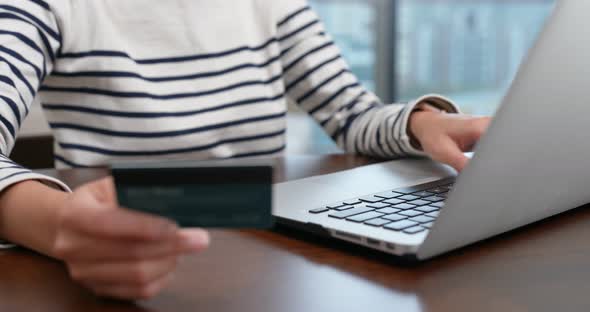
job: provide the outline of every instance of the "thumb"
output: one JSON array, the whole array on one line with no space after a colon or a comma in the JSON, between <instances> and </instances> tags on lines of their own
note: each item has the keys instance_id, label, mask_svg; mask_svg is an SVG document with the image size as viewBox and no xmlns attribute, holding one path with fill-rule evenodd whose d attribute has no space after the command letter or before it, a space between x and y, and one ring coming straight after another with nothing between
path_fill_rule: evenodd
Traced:
<instances>
[{"instance_id":1,"label":"thumb","mask_svg":"<svg viewBox=\"0 0 590 312\"><path fill-rule=\"evenodd\" d=\"M109 176L89 183L82 187L86 189L95 200L99 202L109 204L108 206L116 207L118 204L114 182L113 178Z\"/></svg>"}]
</instances>

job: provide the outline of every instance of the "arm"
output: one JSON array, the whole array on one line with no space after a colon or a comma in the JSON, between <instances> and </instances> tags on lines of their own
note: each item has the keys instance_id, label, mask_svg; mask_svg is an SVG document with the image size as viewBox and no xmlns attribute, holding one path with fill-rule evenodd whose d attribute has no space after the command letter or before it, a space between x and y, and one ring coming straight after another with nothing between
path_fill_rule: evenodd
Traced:
<instances>
[{"instance_id":1,"label":"arm","mask_svg":"<svg viewBox=\"0 0 590 312\"><path fill-rule=\"evenodd\" d=\"M36 174L12 161L7 157L15 143L17 133L44 78L52 69L56 54L60 47L61 39L55 17L43 1L17 0L6 0L0 6L0 193L0 238L7 238L48 254L50 241L53 235L38 235L34 238L28 233L23 233L21 224L10 223L3 216L11 217L16 214L23 214L32 221L48 222L51 217L49 211L43 211L50 204L40 198L54 199L65 195L63 191L50 188L37 181L45 181L68 191L67 185L51 178ZM13 201L13 196L6 196L14 192L20 195L20 200ZM49 228L35 227L46 232L52 232ZM37 193L43 197L29 196ZM5 198L12 198L7 204Z\"/></svg>"},{"instance_id":2,"label":"arm","mask_svg":"<svg viewBox=\"0 0 590 312\"><path fill-rule=\"evenodd\" d=\"M49 187L37 181L31 180L27 180L7 187L0 195L0 237L1 237L28 247L50 256L56 257L53 251L53 244L55 240L58 220L57 221L56 207L62 207L67 197L67 193ZM26 226L23 226L23 220L26 220Z\"/></svg>"},{"instance_id":3,"label":"arm","mask_svg":"<svg viewBox=\"0 0 590 312\"><path fill-rule=\"evenodd\" d=\"M52 69L61 44L58 22L52 6L42 0L3 0L0 6L0 191L0 237L64 261L72 278L98 295L128 299L144 298L154 296L169 282L180 256L204 249L208 244L208 234L201 230L181 230L173 223L165 219L131 211L118 206L113 181L109 178L87 184L70 193L64 184L54 179L36 174L14 163L7 157L12 149L18 129L32 102L43 79ZM61 5L67 5L68 1L55 1ZM61 191L48 185L62 187Z\"/></svg>"},{"instance_id":4,"label":"arm","mask_svg":"<svg viewBox=\"0 0 590 312\"><path fill-rule=\"evenodd\" d=\"M325 31L316 14L306 5L306 1L284 1L277 15L277 37L281 48L286 90L289 97L313 117L345 151L383 158L395 158L410 155L424 155L431 152L456 152L460 149L451 149L431 148L430 144L438 145L435 141L421 142L423 138L431 136L435 133L446 133L446 129L440 128L426 127L426 131L418 131L421 135L415 135L410 131L415 129L422 130L433 119L427 118L412 118L417 106L426 103L446 113L459 113L457 107L444 97L435 95L425 96L406 104L385 105L373 94L361 86L357 79L349 70L339 51ZM443 160L455 166L456 162L448 162L447 159L460 157L455 153L454 155L429 155L438 160ZM439 114L438 118L449 119L450 114ZM412 138L419 140L418 144L412 142ZM452 125L456 119L450 118ZM463 123L460 129L469 124ZM438 122L438 126L447 125ZM415 126L410 126L415 121Z\"/></svg>"}]
</instances>

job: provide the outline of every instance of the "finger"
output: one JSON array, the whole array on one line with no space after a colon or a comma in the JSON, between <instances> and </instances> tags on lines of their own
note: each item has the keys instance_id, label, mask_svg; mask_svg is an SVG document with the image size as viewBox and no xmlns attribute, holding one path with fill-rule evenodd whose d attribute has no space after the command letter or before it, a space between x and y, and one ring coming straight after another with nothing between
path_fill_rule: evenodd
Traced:
<instances>
[{"instance_id":1,"label":"finger","mask_svg":"<svg viewBox=\"0 0 590 312\"><path fill-rule=\"evenodd\" d=\"M491 120L491 118L487 117L480 117L478 118L474 118L471 122L469 127L471 131L470 130L470 134L473 140L479 140L481 137L487 130L490 124Z\"/></svg>"},{"instance_id":2,"label":"finger","mask_svg":"<svg viewBox=\"0 0 590 312\"><path fill-rule=\"evenodd\" d=\"M169 238L175 234L178 228L176 224L168 219L126 209L101 209L98 207L89 207L97 209L86 209L85 205L80 207L74 207L72 210L79 208L79 211L71 212L69 216L65 217L63 221L66 227L89 235L107 239L131 239L143 241L149 241L164 240ZM87 205L93 205L92 202Z\"/></svg>"},{"instance_id":3,"label":"finger","mask_svg":"<svg viewBox=\"0 0 590 312\"><path fill-rule=\"evenodd\" d=\"M210 244L210 236L208 231L202 229L194 228L189 229L183 229L179 231L178 235L183 243L182 242L183 246L190 246L192 249L187 251L191 252L198 252L206 249Z\"/></svg>"},{"instance_id":4,"label":"finger","mask_svg":"<svg viewBox=\"0 0 590 312\"><path fill-rule=\"evenodd\" d=\"M92 287L91 290L98 296L127 300L139 300L152 298L162 291L173 279L174 275L172 274L168 274L163 277L146 285L140 286L133 286L118 284L108 284Z\"/></svg>"},{"instance_id":5,"label":"finger","mask_svg":"<svg viewBox=\"0 0 590 312\"><path fill-rule=\"evenodd\" d=\"M70 261L121 261L140 260L174 256L187 253L195 253L203 250L207 248L209 244L209 236L206 231L199 229L187 230L177 231L175 236L168 239L144 242L133 240L110 239L100 240L87 236L79 235L72 237L69 242L67 247L63 246L59 256L63 259Z\"/></svg>"},{"instance_id":6,"label":"finger","mask_svg":"<svg viewBox=\"0 0 590 312\"><path fill-rule=\"evenodd\" d=\"M450 137L446 136L440 136L437 142L430 143L425 145L424 147L427 153L430 154L431 158L437 161L445 163L451 166L458 171L462 171L467 164L469 159L466 157L454 141Z\"/></svg>"},{"instance_id":7,"label":"finger","mask_svg":"<svg viewBox=\"0 0 590 312\"><path fill-rule=\"evenodd\" d=\"M122 209L117 206L112 178L109 177L87 184L76 190L72 195L72 199L68 204L67 209L61 209L60 225L63 229L83 232L93 235L114 238L133 238L141 240L156 240L167 235L173 235L177 227L173 221L160 217L126 209Z\"/></svg>"},{"instance_id":8,"label":"finger","mask_svg":"<svg viewBox=\"0 0 590 312\"><path fill-rule=\"evenodd\" d=\"M70 274L73 279L90 287L97 285L118 284L132 286L141 286L146 285L172 272L176 268L178 256L142 261L116 262L90 261L91 262L79 262L69 266L69 270Z\"/></svg>"},{"instance_id":9,"label":"finger","mask_svg":"<svg viewBox=\"0 0 590 312\"><path fill-rule=\"evenodd\" d=\"M472 118L461 123L455 125L455 128L451 136L456 139L460 149L465 152L472 151L476 144L480 139L487 129L491 120L489 117L481 117L479 118Z\"/></svg>"}]
</instances>

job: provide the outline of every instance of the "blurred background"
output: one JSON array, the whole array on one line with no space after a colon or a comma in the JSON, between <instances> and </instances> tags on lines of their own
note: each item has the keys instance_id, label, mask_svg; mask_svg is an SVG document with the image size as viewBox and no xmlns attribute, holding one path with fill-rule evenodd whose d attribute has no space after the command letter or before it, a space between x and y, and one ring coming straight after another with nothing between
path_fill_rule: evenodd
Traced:
<instances>
[{"instance_id":1,"label":"blurred background","mask_svg":"<svg viewBox=\"0 0 590 312\"><path fill-rule=\"evenodd\" d=\"M554 4L553 0L310 0L311 5L319 14L329 32L341 49L352 70L366 86L377 94L385 103L405 101L427 93L439 93L449 97L461 106L464 112L474 114L493 115L514 77L522 60L535 40ZM295 142L289 147L293 150L307 150L323 152L333 152L338 150L318 127L305 128L296 124L307 117L294 115L290 132L303 132L310 138L305 142Z\"/></svg>"}]
</instances>

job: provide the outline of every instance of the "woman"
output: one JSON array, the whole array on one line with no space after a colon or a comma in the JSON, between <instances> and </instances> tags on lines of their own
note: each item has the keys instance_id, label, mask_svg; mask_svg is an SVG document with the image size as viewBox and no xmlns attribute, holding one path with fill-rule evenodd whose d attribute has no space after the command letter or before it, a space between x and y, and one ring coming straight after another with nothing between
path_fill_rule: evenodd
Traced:
<instances>
[{"instance_id":1,"label":"woman","mask_svg":"<svg viewBox=\"0 0 590 312\"><path fill-rule=\"evenodd\" d=\"M146 298L157 294L169 281L179 256L204 250L209 242L207 232L197 229L181 230L166 220L118 208L111 178L87 184L72 192L61 182L32 172L17 165L8 158L21 122L36 97L40 100L57 142L55 150L57 167L95 166L121 160L126 161L148 157L156 159L198 159L280 155L285 148L285 117L287 101L293 101L315 118L340 146L348 152L384 158L396 158L411 155L427 155L461 170L468 160L461 153L473 146L487 126L488 119L458 115L454 105L441 96L426 96L407 104L384 105L376 96L364 89L350 71L314 13L304 0L166 0L3 0L0 4L0 125L2 159L0 175L0 237L64 261L73 279L100 295L126 299Z\"/></svg>"}]
</instances>

